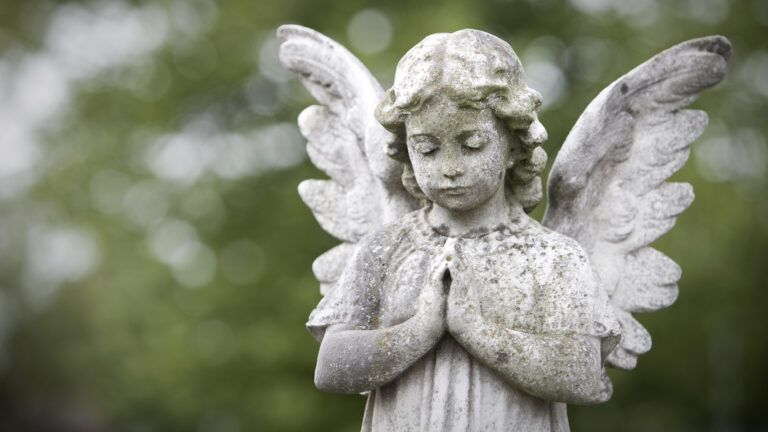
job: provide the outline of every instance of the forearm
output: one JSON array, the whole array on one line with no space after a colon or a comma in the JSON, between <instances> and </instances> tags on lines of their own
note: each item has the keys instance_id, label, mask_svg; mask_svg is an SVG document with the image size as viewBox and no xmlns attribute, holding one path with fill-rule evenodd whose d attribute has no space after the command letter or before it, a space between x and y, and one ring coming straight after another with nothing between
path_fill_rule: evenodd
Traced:
<instances>
[{"instance_id":1,"label":"forearm","mask_svg":"<svg viewBox=\"0 0 768 432\"><path fill-rule=\"evenodd\" d=\"M602 381L602 369L599 342L597 338L579 335L538 335L502 328L478 316L452 331L453 335L470 353L499 374L507 381L530 394L548 400L582 404L597 403L607 400L610 396L610 386Z\"/></svg>"},{"instance_id":2,"label":"forearm","mask_svg":"<svg viewBox=\"0 0 768 432\"><path fill-rule=\"evenodd\" d=\"M357 393L377 388L393 380L435 346L443 333L443 328L429 323L418 315L406 321L390 328L371 330L359 330L339 328L331 328L323 340L318 357L315 379L316 386L322 390L343 393Z\"/></svg>"}]
</instances>

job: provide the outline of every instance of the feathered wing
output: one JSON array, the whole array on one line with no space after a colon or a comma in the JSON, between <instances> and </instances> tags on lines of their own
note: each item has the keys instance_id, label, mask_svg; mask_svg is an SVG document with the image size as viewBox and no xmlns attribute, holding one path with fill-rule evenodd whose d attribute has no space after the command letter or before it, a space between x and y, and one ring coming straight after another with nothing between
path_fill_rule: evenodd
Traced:
<instances>
[{"instance_id":1,"label":"feathered wing","mask_svg":"<svg viewBox=\"0 0 768 432\"><path fill-rule=\"evenodd\" d=\"M633 313L654 311L671 305L677 299L681 270L676 263L648 245L672 228L678 215L690 205L694 197L691 184L665 182L669 177L683 166L689 155L689 146L705 129L709 117L702 111L683 109L697 97L699 92L723 80L731 48L727 39L719 35L687 41L660 53L611 84L593 100L572 129L556 158L548 182L548 205L543 222L545 226L576 239L587 251L600 277L622 326L622 341L607 359L609 365L624 369L634 369L639 355L651 350L651 338L646 329L632 317Z\"/></svg>"},{"instance_id":2,"label":"feathered wing","mask_svg":"<svg viewBox=\"0 0 768 432\"><path fill-rule=\"evenodd\" d=\"M343 242L317 258L313 265L313 271L321 285L321 292L326 295L339 277L357 242L366 234L412 209L415 204L400 182L402 167L387 156L385 143L389 133L374 119L374 109L383 96L383 89L362 63L340 44L311 29L296 25L284 25L276 31L281 42L279 56L281 63L288 69L298 74L302 83L321 105L308 106L298 117L300 131L308 141L307 152L313 164L329 176L330 180L306 180L299 185L299 193L324 230Z\"/></svg>"}]
</instances>

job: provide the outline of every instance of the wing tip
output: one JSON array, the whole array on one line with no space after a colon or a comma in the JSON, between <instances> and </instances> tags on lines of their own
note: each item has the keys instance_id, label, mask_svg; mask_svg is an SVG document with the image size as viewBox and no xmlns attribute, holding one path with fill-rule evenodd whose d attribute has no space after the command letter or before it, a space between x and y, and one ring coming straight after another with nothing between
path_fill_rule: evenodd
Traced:
<instances>
[{"instance_id":1,"label":"wing tip","mask_svg":"<svg viewBox=\"0 0 768 432\"><path fill-rule=\"evenodd\" d=\"M354 251L355 247L353 244L344 242L324 252L313 261L312 266L313 273L318 281L322 284L332 285L339 279L344 269L345 265Z\"/></svg>"},{"instance_id":2,"label":"wing tip","mask_svg":"<svg viewBox=\"0 0 768 432\"><path fill-rule=\"evenodd\" d=\"M677 217L683 212L688 209L695 199L695 194L693 185L687 182L672 182L664 184L669 192L669 198L675 200L675 207L680 210L675 212L673 216Z\"/></svg>"},{"instance_id":3,"label":"wing tip","mask_svg":"<svg viewBox=\"0 0 768 432\"><path fill-rule=\"evenodd\" d=\"M279 26L276 30L276 34L278 38L282 43L289 39L295 35L312 35L317 32L310 28L296 24L284 24Z\"/></svg>"},{"instance_id":4,"label":"wing tip","mask_svg":"<svg viewBox=\"0 0 768 432\"><path fill-rule=\"evenodd\" d=\"M703 110L697 109L685 109L678 112L678 115L684 115L693 128L700 131L696 137L700 136L709 124L709 116L707 112Z\"/></svg>"},{"instance_id":5,"label":"wing tip","mask_svg":"<svg viewBox=\"0 0 768 432\"><path fill-rule=\"evenodd\" d=\"M608 365L615 368L623 370L633 370L637 365L638 359L637 355L635 355L625 350L620 346L615 348L613 352L608 356L607 361Z\"/></svg>"},{"instance_id":6,"label":"wing tip","mask_svg":"<svg viewBox=\"0 0 768 432\"><path fill-rule=\"evenodd\" d=\"M679 297L679 287L676 282L672 285L670 285L670 294L668 300L668 304L662 306L660 309L663 309L668 307L675 303ZM680 276L678 278L678 282L682 276L682 272L680 272Z\"/></svg>"},{"instance_id":7,"label":"wing tip","mask_svg":"<svg viewBox=\"0 0 768 432\"><path fill-rule=\"evenodd\" d=\"M732 45L730 41L727 37L720 35L710 35L684 41L672 47L671 49L676 51L680 50L693 49L718 55L727 61L730 57L732 53Z\"/></svg>"},{"instance_id":8,"label":"wing tip","mask_svg":"<svg viewBox=\"0 0 768 432\"><path fill-rule=\"evenodd\" d=\"M323 118L327 113L327 108L322 105L310 105L300 112L297 119L297 122L299 129L303 136L309 140L315 130L320 129L323 124L323 120L328 120Z\"/></svg>"},{"instance_id":9,"label":"wing tip","mask_svg":"<svg viewBox=\"0 0 768 432\"><path fill-rule=\"evenodd\" d=\"M732 45L727 37L720 35L712 35L692 40L693 43L703 50L720 56L727 61L730 57L732 53Z\"/></svg>"},{"instance_id":10,"label":"wing tip","mask_svg":"<svg viewBox=\"0 0 768 432\"><path fill-rule=\"evenodd\" d=\"M326 181L328 180L308 179L303 181L298 185L297 189L300 196L304 202L308 205L310 205L309 202L314 202L314 196L319 188L321 188Z\"/></svg>"}]
</instances>

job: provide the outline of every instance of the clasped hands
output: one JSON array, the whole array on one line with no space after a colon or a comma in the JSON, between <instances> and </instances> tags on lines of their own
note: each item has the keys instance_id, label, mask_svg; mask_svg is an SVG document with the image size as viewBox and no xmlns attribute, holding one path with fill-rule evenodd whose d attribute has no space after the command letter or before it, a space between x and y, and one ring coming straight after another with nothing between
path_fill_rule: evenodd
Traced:
<instances>
[{"instance_id":1,"label":"clasped hands","mask_svg":"<svg viewBox=\"0 0 768 432\"><path fill-rule=\"evenodd\" d=\"M476 296L473 278L459 244L455 238L449 238L446 242L441 253L433 261L430 267L427 282L418 299L417 312L426 322L427 327L440 336L447 331L460 341L472 327L474 322L479 316L479 305Z\"/></svg>"}]
</instances>

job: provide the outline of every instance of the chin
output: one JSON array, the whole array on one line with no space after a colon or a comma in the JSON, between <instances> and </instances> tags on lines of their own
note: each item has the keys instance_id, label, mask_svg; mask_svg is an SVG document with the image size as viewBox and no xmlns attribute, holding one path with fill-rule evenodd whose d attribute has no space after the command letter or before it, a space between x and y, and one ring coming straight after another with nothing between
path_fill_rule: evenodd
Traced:
<instances>
[{"instance_id":1,"label":"chin","mask_svg":"<svg viewBox=\"0 0 768 432\"><path fill-rule=\"evenodd\" d=\"M436 197L436 199L432 199L432 202L437 205L448 210L458 212L463 212L471 210L480 206L483 202L479 202L471 197L465 196L458 196L456 197Z\"/></svg>"}]
</instances>

